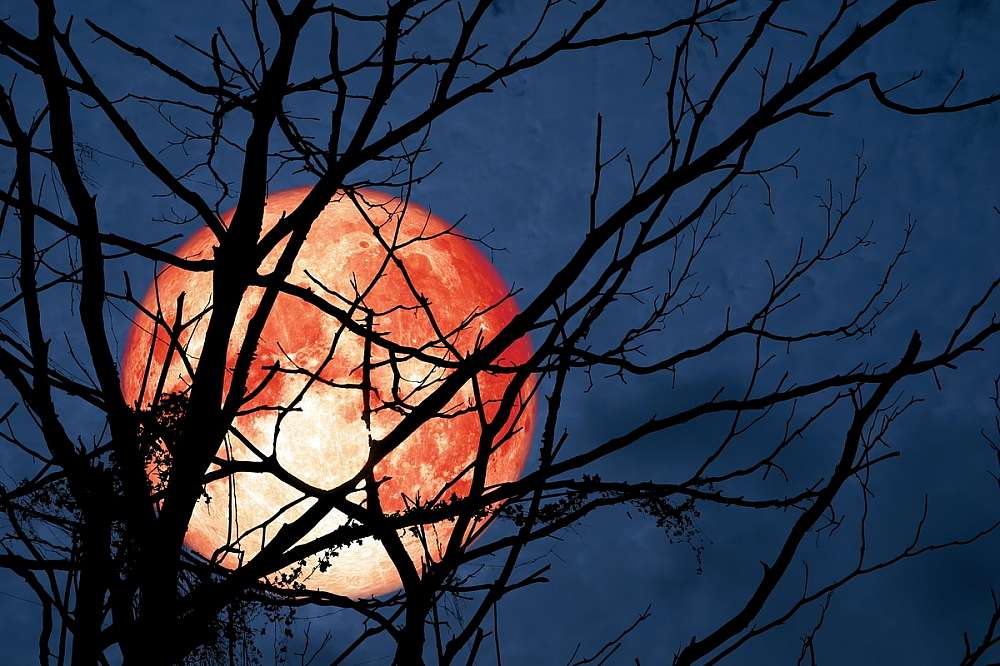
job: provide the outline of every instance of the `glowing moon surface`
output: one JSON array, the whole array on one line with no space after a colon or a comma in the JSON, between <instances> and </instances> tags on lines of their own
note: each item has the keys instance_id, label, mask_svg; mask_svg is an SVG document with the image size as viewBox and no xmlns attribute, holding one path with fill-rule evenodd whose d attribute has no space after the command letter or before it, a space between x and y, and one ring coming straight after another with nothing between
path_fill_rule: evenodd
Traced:
<instances>
[{"instance_id":1,"label":"glowing moon surface","mask_svg":"<svg viewBox=\"0 0 1000 666\"><path fill-rule=\"evenodd\" d=\"M492 338L518 311L503 280L472 243L450 232L448 224L419 207L377 192L363 191L358 205L345 195L334 198L315 222L287 281L307 289L345 311L360 292L366 309L374 312L373 327L394 342L454 361L434 330L443 331L449 343L462 354ZM259 386L273 366L281 368L235 419L234 426L252 446L231 435L216 455L223 459L255 461L274 452L281 466L310 485L327 490L356 475L368 458L369 437L384 437L449 371L415 358L395 358L375 344L371 352L371 430L364 423L361 389L364 339L343 329L337 320L292 295L281 294L267 323L248 382L250 391ZM230 568L250 560L282 525L301 515L314 501L270 473L240 472L207 485L210 501L199 501L184 541L189 548ZM387 478L378 493L385 512L401 511L418 498L425 502L457 478L445 495L468 493L472 475L464 471L474 458L481 430L471 382L447 406L448 418L431 418L375 468L375 478ZM298 578L306 587L357 597L387 593L400 586L396 570L381 544L372 538L340 550L322 570L313 557ZM208 272L188 272L172 266L161 271L142 304L172 325L178 296L184 292L182 341L190 367L196 367L211 309L212 275ZM168 333L140 312L131 330L123 359L123 388L130 403L149 405L168 353ZM509 434L492 457L487 473L487 484L517 479L528 453L534 414L530 404L518 406L503 433ZM297 206L308 190L298 189L269 195L264 217L264 231ZM253 287L244 298L229 346L230 369L263 290ZM492 417L511 375L482 373L478 381L486 413ZM175 352L165 373L164 393L182 393L190 382L190 369ZM180 248L178 256L211 259L216 240L208 229L200 230ZM431 556L436 558L452 532L452 522L425 526ZM497 361L498 366L524 362L532 352L526 337L509 347ZM314 539L345 524L345 515L333 511L303 541ZM402 542L418 567L425 550L416 535L405 533ZM386 258L387 252L372 226L402 261L406 274ZM274 266L283 243L264 262L259 272L266 275ZM429 304L422 308L405 276ZM295 406L280 417L275 407ZM364 496L357 492L349 498L360 503ZM362 323L366 320L359 310L353 318Z\"/></svg>"}]
</instances>

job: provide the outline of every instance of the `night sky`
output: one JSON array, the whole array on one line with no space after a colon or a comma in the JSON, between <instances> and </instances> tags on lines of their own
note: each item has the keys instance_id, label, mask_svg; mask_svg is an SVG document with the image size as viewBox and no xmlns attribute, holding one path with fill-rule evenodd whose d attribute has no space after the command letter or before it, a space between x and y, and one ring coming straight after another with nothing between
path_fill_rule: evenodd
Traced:
<instances>
[{"instance_id":1,"label":"night sky","mask_svg":"<svg viewBox=\"0 0 1000 666\"><path fill-rule=\"evenodd\" d=\"M793 329L830 323L866 296L914 220L912 244L892 282L907 288L870 338L817 344L774 361L797 381L848 369L860 360L895 362L917 328L928 350L936 349L997 272L1000 225L996 164L1000 135L1000 106L949 116L905 117L884 109L860 88L826 106L834 117L797 119L765 133L752 154L761 163L778 160L797 149L797 175L788 169L771 177L773 213L762 183L748 179L734 209L699 264L697 281L709 291L673 322L649 353L664 354L718 331L728 305L745 313L767 294L766 259L787 266L802 236L814 241L824 222L815 195L850 186L859 152L868 167L851 233L861 233L872 223L872 244L838 267L817 272L804 288ZM603 114L606 157L624 147L642 163L664 140L663 95L672 43L653 43L659 61L649 72L650 52L642 43L564 55L459 108L434 124L426 164L442 163L432 177L414 188L413 199L447 220L466 216L463 229L472 236L492 232L496 266L528 302L585 234L596 114ZM576 647L592 652L650 606L652 616L630 636L610 663L665 663L693 635L704 636L743 603L795 515L706 508L692 543L675 543L647 517L617 509L595 514L557 540L536 544L527 557L552 563L551 583L512 594L500 605L499 622L505 664L566 663ZM873 560L904 547L928 497L927 543L970 535L1000 518L995 456L978 432L992 426L992 380L1000 369L997 343L941 375L942 392L928 376L904 384L904 392L926 398L895 425L889 441L903 455L873 472L868 545ZM935 553L854 582L833 597L817 645L820 664L959 663L963 630L979 636L992 608L990 587L1000 590L999 533L970 547ZM915 9L845 66L834 81L873 67L889 82L925 71L903 98L914 103L937 103L963 68L966 76L956 101L1000 90L1000 2L963 0ZM722 385L739 392L753 361L749 345L735 345L669 378L622 382L597 376L589 393L583 377L568 389L564 420L574 451L711 395ZM172 40L175 33L204 45L217 24L246 45L239 1L79 1L58 3L63 13L89 18L193 72L201 62ZM157 221L172 206L147 176L121 159L132 157L106 124L78 106L76 122L84 140L99 149L87 166L106 230L149 240L179 230ZM708 420L659 436L602 463L604 479L683 481L729 420ZM837 505L845 525L802 544L813 582L831 579L854 565L861 492L851 483ZM36 660L37 607L16 577L0 576L0 653L13 665ZM80 19L74 40L112 96L131 90L155 95L173 90L164 79L106 44L94 44ZM732 656L734 664L793 664L821 608L812 604L796 619ZM593 29L609 31L663 23L668 2L617 0ZM480 42L509 44L535 15L530 2L502 0L484 24ZM836 453L844 427L842 418L823 422L787 461L791 470L808 468ZM721 100L718 120L706 130L705 142L722 134L757 98L749 77ZM314 638L329 630L346 642L357 625L348 611L303 610L301 628L311 621ZM832 12L833 3L798 1L781 10L781 24L815 28ZM626 196L631 183L623 160L606 171L600 209L608 212ZM156 147L173 136L151 109L135 105L128 114ZM804 570L797 564L762 615L766 620L796 598ZM426 102L426 88L404 87L386 118L405 118ZM300 71L325 64L325 35L317 28L300 50ZM788 32L770 39L782 62L801 56L805 42ZM415 51L439 48L454 26L445 20L409 47ZM32 32L31 2L7 1L0 12ZM782 415L745 442L749 450L762 450L781 431ZM151 276L141 262L122 262L108 274L118 287L122 269L143 285ZM375 642L348 663L383 663L392 647ZM78 335L66 313L45 321L51 338ZM637 267L635 285L662 280L663 265L650 261ZM100 432L92 413L65 414L80 434ZM7 478L24 476L22 458L0 448ZM272 182L275 190L310 183L306 175L283 172ZM346 51L369 49L373 35L344 34ZM742 485L748 495L783 487L774 477ZM700 47L694 66L714 67L710 51ZM178 168L186 161L180 150L167 149L166 160ZM28 80L18 82L23 105L36 93ZM724 31L732 43L746 33L737 23ZM12 388L0 383L3 406L14 400ZM868 16L885 2L869 2L856 16ZM618 316L640 315L623 301ZM14 168L3 162L0 173L6 183ZM10 65L2 63L0 79L9 80ZM318 98L315 116L328 114Z\"/></svg>"}]
</instances>

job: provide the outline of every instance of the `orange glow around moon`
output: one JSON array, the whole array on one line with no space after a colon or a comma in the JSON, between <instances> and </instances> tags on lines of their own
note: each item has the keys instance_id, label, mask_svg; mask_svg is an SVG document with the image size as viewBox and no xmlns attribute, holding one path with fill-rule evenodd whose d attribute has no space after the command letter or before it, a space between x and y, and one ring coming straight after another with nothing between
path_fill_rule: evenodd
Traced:
<instances>
[{"instance_id":1,"label":"orange glow around moon","mask_svg":"<svg viewBox=\"0 0 1000 666\"><path fill-rule=\"evenodd\" d=\"M470 241L446 232L450 226L416 205L406 205L379 192L365 191L358 194L369 221L346 194L334 198L314 224L287 281L306 288L346 311L357 294L367 291L362 304L375 313L373 327L394 342L453 360L434 332L435 324L461 354L490 339L518 312L503 280ZM233 425L265 457L276 451L277 461L292 474L315 487L328 489L354 477L367 460L369 436L383 437L404 417L400 412L415 405L437 385L447 370L416 358L392 359L382 347L372 345L371 433L363 421L362 372L365 340L344 330L334 318L293 296L281 294L265 327L247 386L252 391L276 364L282 368L246 406ZM242 471L206 486L210 501L197 503L184 543L195 552L231 568L250 560L282 525L301 515L313 502L272 474ZM481 432L471 382L457 394L444 412L449 418L431 418L375 468L375 479L387 478L378 491L384 512L401 511L418 498L426 502L459 476L445 494L467 495L472 475L463 472L474 458ZM371 538L339 550L322 572L313 557L298 578L308 588L356 597L388 593L401 585L396 570L381 544ZM211 310L197 318L212 301L212 273L190 272L171 266L161 271L142 304L173 325L178 295L184 293L182 342L191 367L196 367ZM141 313L130 331L123 359L122 380L126 399L141 406L149 405L169 349L167 332ZM534 416L532 404L522 405L520 417L491 459L486 477L489 485L518 478L528 453ZM305 197L306 188L269 195L264 217L265 232ZM230 369L263 290L252 288L243 300L229 348ZM490 418L510 380L510 374L480 374L480 395ZM182 393L190 382L190 369L175 352L165 373L164 393ZM179 257L212 258L216 239L204 228L179 248ZM416 290L426 298L432 317L420 306L403 274L392 262L378 275L387 253L371 225L387 243L393 244ZM217 454L224 459L255 461L260 457L238 437L229 437ZM425 526L431 557L438 557L453 528L450 522ZM532 351L525 337L508 348L496 362L503 366L525 362ZM325 535L347 522L344 515L333 511L303 541ZM409 532L400 535L411 558L419 564L425 550L419 539ZM283 243L264 261L260 273L273 270ZM295 406L280 419L274 407ZM235 548L220 556L220 549L235 542ZM349 498L359 503L364 495L356 493ZM389 400L398 409L380 408Z\"/></svg>"}]
</instances>

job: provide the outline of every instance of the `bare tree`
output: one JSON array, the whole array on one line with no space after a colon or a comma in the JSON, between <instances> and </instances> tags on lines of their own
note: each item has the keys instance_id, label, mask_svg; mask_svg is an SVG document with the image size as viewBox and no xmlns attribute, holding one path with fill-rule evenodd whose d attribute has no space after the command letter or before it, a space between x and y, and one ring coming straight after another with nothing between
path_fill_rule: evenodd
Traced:
<instances>
[{"instance_id":1,"label":"bare tree","mask_svg":"<svg viewBox=\"0 0 1000 666\"><path fill-rule=\"evenodd\" d=\"M770 264L772 285L753 307L721 310L717 331L679 348L678 315L704 295L694 276L700 255L724 229L745 182L769 185L795 158L762 164L753 150L774 127L801 117L823 118L831 100L861 87L873 103L905 115L961 112L997 102L999 95L958 101L960 80L928 105L900 101L912 79L887 85L875 70L855 70L848 60L925 0L894 0L872 15L862 15L854 0L827 7L819 28L784 25L782 0L695 0L659 25L614 30L614 2L536 2L528 29L508 44L481 43L480 30L492 2L403 0L357 10L311 0L243 2L252 49L244 52L220 29L204 44L182 41L203 63L197 71L183 69L125 36L57 10L54 0L36 0L36 26L28 32L0 22L0 54L17 73L0 92L1 148L13 163L14 181L2 193L5 259L17 267L0 337L0 371L16 396L2 437L32 471L1 494L6 520L1 564L22 578L41 603L39 663L106 664L117 652L128 664L231 663L254 656L255 616L283 617L307 604L349 609L365 622L358 637L326 637L341 663L370 639L389 637L399 664L475 662L497 645L495 608L504 596L546 581L547 564L523 565L533 546L605 507L631 506L681 540L692 536L705 505L786 513L788 530L743 603L677 649L676 664L714 664L809 607L824 610L803 646L801 664L815 659L813 642L833 593L851 581L936 549L962 546L996 530L997 524L942 544L922 541L921 530L889 560L871 560L862 518L856 566L781 609L772 602L809 534L838 525L837 500L897 454L881 447L892 424L919 401L904 386L916 376L935 376L988 346L1000 328L995 312L1000 276L976 295L944 345L927 349L918 331L898 343L897 353L802 378L778 367L825 338L854 342L868 335L901 295L892 276L910 241L910 229L869 293L845 295L854 305L836 324L821 322L797 301L799 286L822 267L844 265L868 240L853 222L867 166L859 154L854 181L821 195L821 238ZM499 330L484 330L483 321L511 301L507 293L446 323L409 274L407 252L442 236L460 236L460 227L406 229L411 191L435 170L426 157L431 127L455 109L556 57L625 42L649 45L651 62L668 68L663 134L637 158L607 149L598 116L589 215L573 253ZM349 480L320 486L283 465L274 442L255 441L240 425L250 410L270 410L280 425L308 393L335 383L361 400L366 453ZM177 221L199 229L212 253L178 257L157 241L111 232L86 172L88 150L77 127L84 116L109 123L132 152L124 163L144 169L172 199ZM671 376L706 359L743 359L742 346L753 351L744 385L670 403L607 439L565 430L561 412L567 387L588 383L597 394L639 377ZM330 202L354 207L381 262L371 279L340 287L296 274L296 259ZM447 483L401 499L379 466L424 426L456 419L473 426L476 450ZM730 423L718 441L702 443L700 463L688 478L608 479L595 473L602 461L655 436L717 417ZM267 475L297 497L263 524L239 526L213 555L184 545L194 515L210 501L232 521L240 496L213 491L241 475ZM364 538L379 542L395 567L400 591L366 599L310 586L310 575ZM328 352L315 365L261 354L266 328L288 302L328 319ZM102 82L77 49L81 40L96 40L158 73L174 91L170 97ZM146 261L148 276L181 275L210 287L210 301L183 287L144 301L114 265L124 259ZM819 422L840 423L837 456L787 475L782 461ZM122 321L122 312L150 335L141 389L127 389L116 341ZM489 470L514 437L526 433L537 410L538 447L520 478L497 481ZM269 183L283 169L308 173L314 182L292 209L268 219ZM189 162L169 161L129 116L152 108L174 132ZM50 339L45 325L51 311L71 312L86 348ZM610 168L629 169L630 196L612 203L602 199L602 175ZM364 356L340 379L326 372L346 338L360 340ZM998 639L995 613L981 642L968 637L962 664L981 664ZM454 30L436 52L414 53L410 41L443 21ZM605 663L648 612L594 653L573 655L572 664ZM784 489L766 496L746 496L742 483L766 474L786 475ZM302 390L284 405L261 402L267 386L288 376ZM64 421L72 408L99 414L99 429L81 438ZM374 307L369 295L391 276L403 286L394 309ZM427 339L412 340L385 323L399 309L420 322ZM417 113L403 117L393 102L399 91L417 89L426 100ZM752 429L776 422L778 435L765 448L744 446ZM367 55L344 54L342 34L373 34ZM771 44L774 34L791 32L809 46L784 55ZM635 267L646 261L662 267L655 286L636 280ZM325 31L327 52L303 51L304 34ZM715 66L693 72L692 51L714 51ZM755 97L731 97L731 87L756 81ZM334 511L346 517L337 528L316 530ZM395 388L389 395L374 388L376 373ZM318 653L307 642L300 657L304 664ZM645 303L624 311L616 306L624 298Z\"/></svg>"}]
</instances>

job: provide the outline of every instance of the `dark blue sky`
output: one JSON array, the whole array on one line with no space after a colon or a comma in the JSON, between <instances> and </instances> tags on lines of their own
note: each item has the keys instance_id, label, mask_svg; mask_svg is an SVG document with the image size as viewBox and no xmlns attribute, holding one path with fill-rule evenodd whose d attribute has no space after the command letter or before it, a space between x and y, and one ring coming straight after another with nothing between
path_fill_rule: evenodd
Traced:
<instances>
[{"instance_id":1,"label":"dark blue sky","mask_svg":"<svg viewBox=\"0 0 1000 666\"><path fill-rule=\"evenodd\" d=\"M765 258L786 266L802 235L814 240L824 220L814 195L825 192L828 180L848 188L860 150L869 168L853 223L859 233L873 222L872 245L836 270L820 271L806 286L792 329L832 321L870 287L901 240L908 219L916 221L912 245L893 281L907 288L873 335L859 343L820 344L775 361L801 381L866 360L895 361L915 327L934 350L998 270L1000 219L995 161L1000 143L1000 107L947 116L909 117L886 111L860 89L828 105L834 117L798 119L764 134L753 154L762 164L798 149L798 176L784 172L772 178L774 213L766 207L762 184L751 181L699 267L699 281L710 289L658 342L660 354L717 331L728 303L736 313L757 304L767 280ZM474 236L494 229L490 242L508 249L494 258L506 279L525 290L522 302L539 289L585 233L596 113L604 116L605 155L624 148L643 161L663 140L663 88L669 71L661 61L645 83L650 53L640 43L565 55L464 106L434 124L427 163L443 166L414 190L414 199L448 220L467 215L466 231ZM647 518L618 511L600 513L532 552L552 563L551 583L512 595L499 607L505 664L565 663L579 642L586 653L616 634L649 604L653 615L633 633L611 663L664 663L694 634L704 635L745 599L794 516L706 508L700 520L701 567L688 544L673 544ZM873 559L904 546L928 496L927 542L964 536L1000 518L995 458L978 434L993 418L989 399L1000 356L995 345L942 376L943 392L925 377L903 387L926 400L897 423L889 440L903 455L875 472L869 532ZM817 646L822 664L959 663L962 631L980 634L991 607L989 587L1000 588L999 534L963 550L936 553L853 583L833 597ZM923 69L907 100L938 102L962 69L966 74L958 99L1000 90L1000 3L964 0L916 9L845 66L835 79L873 68L891 82ZM740 387L752 361L747 348L736 346L678 374L677 382L600 380L589 394L582 382L569 387L565 417L572 447L582 449L651 416L712 395L719 386ZM199 62L171 39L175 33L204 44L217 24L235 36L245 29L237 2L80 1L58 3L63 12L86 17L190 68ZM89 168L107 230L148 238L162 236L166 226L152 222L169 208L141 171L98 154ZM604 477L679 481L725 423L708 421L651 440L603 463ZM860 491L851 486L837 508L847 516L842 529L803 544L813 581L830 579L854 564ZM34 660L38 610L15 580L2 579L0 650L11 664ZM154 95L169 90L163 79L106 45L92 45L81 21L75 39L99 78L113 94L141 88ZM793 663L819 609L812 605L798 619L746 647L730 663L762 665ZM618 0L596 27L605 30L662 23L667 2ZM533 14L527 1L502 0L486 23L480 41L507 43ZM826 421L787 462L795 470L828 459L838 446L843 421ZM746 78L720 101L719 123L706 128L708 142L756 101ZM106 126L78 109L78 124L86 141L113 155L129 155ZM831 12L830 3L798 1L781 10L781 24L814 27ZM623 162L606 172L602 208L608 211L627 194L628 173ZM802 568L797 567L761 616L769 619L802 588ZM347 612L329 613L312 611L314 633L354 629ZM170 135L153 113L133 106L131 114L158 146ZM424 102L419 85L404 89L388 117L409 115ZM781 33L771 40L781 63L800 55L803 44ZM302 51L301 72L327 56L318 32ZM16 25L30 27L29 3L9 2L0 12L13 15ZM414 50L430 49L449 38L448 24L435 27ZM780 420L750 437L746 447L765 447L780 430ZM390 648L376 644L351 663L382 663ZM663 266L654 262L639 266L635 284L658 280ZM367 48L371 35L345 34L346 50ZM274 189L308 183L302 175L280 174ZM770 479L741 488L749 494L779 487ZM74 419L81 433L96 425L91 414ZM710 52L700 50L693 65L711 67ZM54 339L71 321L48 320ZM0 458L15 477L18 463L5 451ZM164 154L173 165L185 163L175 149ZM737 40L746 30L736 25L728 34ZM673 43L653 46L666 57ZM860 8L859 18L885 3Z\"/></svg>"}]
</instances>

